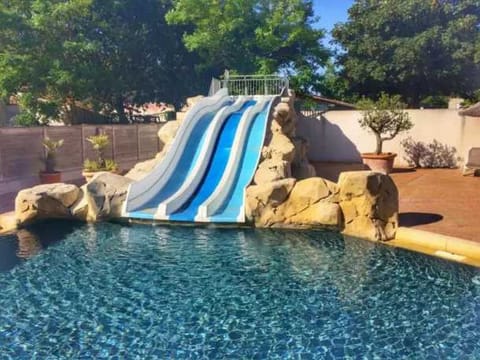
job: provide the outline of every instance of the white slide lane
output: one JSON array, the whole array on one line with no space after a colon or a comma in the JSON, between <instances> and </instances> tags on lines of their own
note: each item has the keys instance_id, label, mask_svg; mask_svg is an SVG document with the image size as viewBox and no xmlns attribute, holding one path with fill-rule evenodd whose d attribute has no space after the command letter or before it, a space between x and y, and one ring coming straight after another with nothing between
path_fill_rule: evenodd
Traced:
<instances>
[{"instance_id":1,"label":"white slide lane","mask_svg":"<svg viewBox=\"0 0 480 360\"><path fill-rule=\"evenodd\" d=\"M123 216L128 216L128 212L134 211L140 208L150 200L166 183L180 158L197 123L206 114L219 111L220 109L231 101L227 89L220 89L214 96L203 98L198 102L189 110L178 131L172 144L163 160L146 177L139 181L132 183L129 187L126 200L124 203Z\"/></svg>"},{"instance_id":2,"label":"white slide lane","mask_svg":"<svg viewBox=\"0 0 480 360\"><path fill-rule=\"evenodd\" d=\"M222 108L215 116L212 122L207 129L206 140L202 148L201 153L194 167L179 190L159 205L155 215L155 219L163 220L168 219L168 215L178 210L193 194L201 181L207 167L208 167L213 150L215 146L218 135L226 119L233 113L241 109L242 107L251 97L240 96L235 103L230 106Z\"/></svg>"},{"instance_id":3,"label":"white slide lane","mask_svg":"<svg viewBox=\"0 0 480 360\"><path fill-rule=\"evenodd\" d=\"M221 207L229 193L240 165L245 143L247 141L247 137L251 123L255 118L265 107L268 102L272 100L272 97L263 97L258 99L257 103L246 111L242 119L236 134L227 166L218 186L211 196L200 206L195 221L208 222L208 218L212 215Z\"/></svg>"}]
</instances>

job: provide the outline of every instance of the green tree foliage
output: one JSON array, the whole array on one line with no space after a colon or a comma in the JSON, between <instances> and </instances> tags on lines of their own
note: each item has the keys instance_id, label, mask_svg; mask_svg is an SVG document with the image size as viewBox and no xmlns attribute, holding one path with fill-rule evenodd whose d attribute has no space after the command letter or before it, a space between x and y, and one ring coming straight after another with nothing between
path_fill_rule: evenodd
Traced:
<instances>
[{"instance_id":1,"label":"green tree foliage","mask_svg":"<svg viewBox=\"0 0 480 360\"><path fill-rule=\"evenodd\" d=\"M410 130L413 126L408 114L405 110L406 106L402 101L399 95L390 96L382 92L377 102L370 99L364 98L357 103L357 107L362 111L362 117L359 121L361 127L370 131L375 135L376 141L376 147L375 154L382 154L383 142L394 139L399 133Z\"/></svg>"},{"instance_id":2,"label":"green tree foliage","mask_svg":"<svg viewBox=\"0 0 480 360\"><path fill-rule=\"evenodd\" d=\"M348 83L351 92L367 96L377 96L381 91L400 94L412 105L417 105L423 97L438 95L468 95L480 86L480 2L476 0L357 0L349 10L349 20L342 24L337 24L333 31L333 37L345 52L339 56L338 63L341 67L341 75Z\"/></svg>"},{"instance_id":3,"label":"green tree foliage","mask_svg":"<svg viewBox=\"0 0 480 360\"><path fill-rule=\"evenodd\" d=\"M188 52L182 42L182 34L189 29L184 26L168 26L164 18L172 5L170 0L72 0L68 1L50 0L0 0L0 91L3 96L21 93L27 110L23 120L27 123L47 110L52 116L67 104L79 100L107 113L115 114L122 123L127 121L124 111L124 104L135 105L157 100L179 103L186 94L197 91L194 87L197 83L194 67L197 62L196 55Z\"/></svg>"},{"instance_id":4,"label":"green tree foliage","mask_svg":"<svg viewBox=\"0 0 480 360\"><path fill-rule=\"evenodd\" d=\"M292 78L293 86L303 91L318 86L319 77L318 69L325 64L330 53L319 43L324 35L322 30L312 28L315 19L311 0L176 0L174 8L167 15L168 22L172 24L192 25L192 29L184 34L185 45L189 50L198 52L206 64L210 65L218 75L225 69L244 74L268 74L277 72L288 73Z\"/></svg>"}]
</instances>

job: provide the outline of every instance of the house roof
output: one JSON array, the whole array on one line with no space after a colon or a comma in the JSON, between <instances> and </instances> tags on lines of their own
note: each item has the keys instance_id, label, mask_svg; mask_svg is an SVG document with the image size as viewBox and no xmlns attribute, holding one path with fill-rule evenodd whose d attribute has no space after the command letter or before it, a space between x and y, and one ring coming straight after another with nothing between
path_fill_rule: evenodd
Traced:
<instances>
[{"instance_id":1,"label":"house roof","mask_svg":"<svg viewBox=\"0 0 480 360\"><path fill-rule=\"evenodd\" d=\"M140 106L130 106L125 108L129 111L131 111L136 115L149 116L153 116L158 115L167 111L171 111L175 108L171 105L163 103L147 103Z\"/></svg>"},{"instance_id":2,"label":"house roof","mask_svg":"<svg viewBox=\"0 0 480 360\"><path fill-rule=\"evenodd\" d=\"M307 94L300 94L299 96L300 98L304 98L312 100L318 103L320 103L337 106L338 107L350 109L356 109L356 106L352 104L342 101L325 97L319 95Z\"/></svg>"},{"instance_id":3,"label":"house roof","mask_svg":"<svg viewBox=\"0 0 480 360\"><path fill-rule=\"evenodd\" d=\"M480 117L480 102L477 103L465 109L460 110L459 113L459 114L463 116Z\"/></svg>"}]
</instances>

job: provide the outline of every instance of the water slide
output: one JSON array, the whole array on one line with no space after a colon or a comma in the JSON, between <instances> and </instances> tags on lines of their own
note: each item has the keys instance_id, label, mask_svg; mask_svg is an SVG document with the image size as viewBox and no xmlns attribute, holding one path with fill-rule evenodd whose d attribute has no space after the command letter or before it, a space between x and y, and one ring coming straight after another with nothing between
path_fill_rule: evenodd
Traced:
<instances>
[{"instance_id":1,"label":"water slide","mask_svg":"<svg viewBox=\"0 0 480 360\"><path fill-rule=\"evenodd\" d=\"M245 222L245 213L244 206L246 189L253 179L260 157L263 145L269 113L273 102L271 97L257 103L256 107L251 109L252 116L246 116L245 121L241 124L241 128L233 146L231 154L225 171L219 185L209 198L200 206L195 220L202 222L215 222L224 223Z\"/></svg>"},{"instance_id":2,"label":"water slide","mask_svg":"<svg viewBox=\"0 0 480 360\"><path fill-rule=\"evenodd\" d=\"M123 214L127 218L177 221L186 222L244 222L244 211L245 189L251 181L259 160L269 114L273 100L272 96L249 97L241 96L234 101L223 88L213 96L203 99L189 111L164 159L147 177L130 185Z\"/></svg>"},{"instance_id":3,"label":"water slide","mask_svg":"<svg viewBox=\"0 0 480 360\"><path fill-rule=\"evenodd\" d=\"M193 168L199 155L203 144L206 140L207 128L212 122L216 113L233 103L226 89L222 89L213 96L203 99L195 104L185 117L169 150L158 166L143 179L130 185L124 206L123 213L125 217L141 219L154 219L159 204L176 192Z\"/></svg>"}]
</instances>

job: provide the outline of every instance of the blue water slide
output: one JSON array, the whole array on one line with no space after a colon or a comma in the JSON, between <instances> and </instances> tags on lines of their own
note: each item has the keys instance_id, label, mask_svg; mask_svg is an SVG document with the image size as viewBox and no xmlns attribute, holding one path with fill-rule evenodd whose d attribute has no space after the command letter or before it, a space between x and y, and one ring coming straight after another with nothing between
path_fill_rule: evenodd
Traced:
<instances>
[{"instance_id":1,"label":"blue water slide","mask_svg":"<svg viewBox=\"0 0 480 360\"><path fill-rule=\"evenodd\" d=\"M164 201L159 204L155 215L155 219L160 219L164 220L168 219L168 215L176 211L189 200L196 190L202 179L209 165L212 154L215 148L217 138L225 122L232 114L242 109L251 97L244 96L240 96L232 105L222 108L215 116L213 120L210 124L205 135L208 140L203 142L199 156L196 159L194 166L177 191Z\"/></svg>"},{"instance_id":2,"label":"blue water slide","mask_svg":"<svg viewBox=\"0 0 480 360\"><path fill-rule=\"evenodd\" d=\"M153 219L157 210L158 205L177 191L192 170L200 154L203 145L208 139L206 138L207 130L217 112L224 107L233 104L226 90L222 89L212 97L205 98L193 106L184 119L171 146L164 159L145 178L130 185L123 210L123 216L131 218L148 219Z\"/></svg>"},{"instance_id":3,"label":"blue water slide","mask_svg":"<svg viewBox=\"0 0 480 360\"><path fill-rule=\"evenodd\" d=\"M244 118L239 128L228 164L217 189L200 207L196 219L197 221L226 223L245 222L245 214L244 207L246 187L251 183L260 158L261 150L263 145L269 113L274 100L271 96L258 101L257 105L251 108Z\"/></svg>"},{"instance_id":4,"label":"blue water slide","mask_svg":"<svg viewBox=\"0 0 480 360\"><path fill-rule=\"evenodd\" d=\"M255 101L251 100L246 102L239 111L235 112L228 117L225 121L216 140L215 147L207 169L198 187L193 194L179 210L169 215L168 219L172 221L194 221L198 211L198 207L207 199L210 197L217 187L221 179L227 165L237 130L243 115L248 109L255 105Z\"/></svg>"}]
</instances>

